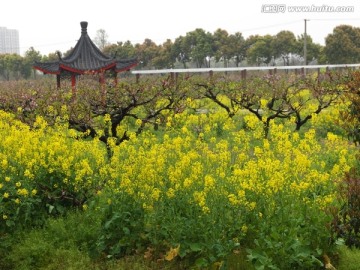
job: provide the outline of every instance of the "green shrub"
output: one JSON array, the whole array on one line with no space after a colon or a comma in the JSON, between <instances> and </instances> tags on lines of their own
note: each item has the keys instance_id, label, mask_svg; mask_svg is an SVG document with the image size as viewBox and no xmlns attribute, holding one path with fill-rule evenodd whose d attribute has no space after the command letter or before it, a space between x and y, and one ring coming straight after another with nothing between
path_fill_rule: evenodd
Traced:
<instances>
[{"instance_id":1,"label":"green shrub","mask_svg":"<svg viewBox=\"0 0 360 270\"><path fill-rule=\"evenodd\" d=\"M114 197L109 197L108 201L103 204L102 209L104 214L101 225L101 230L96 244L98 253L100 254L104 253L109 257L120 257L131 254L134 254L136 249L144 247L143 241L144 215L144 210L141 203L125 193L119 194Z\"/></svg>"},{"instance_id":2,"label":"green shrub","mask_svg":"<svg viewBox=\"0 0 360 270\"><path fill-rule=\"evenodd\" d=\"M345 176L341 184L339 193L342 204L340 208L336 214L332 223L332 227L335 233L336 237L344 239L346 246L360 248L360 158L358 154L357 159L358 164L348 173Z\"/></svg>"},{"instance_id":3,"label":"green shrub","mask_svg":"<svg viewBox=\"0 0 360 270\"><path fill-rule=\"evenodd\" d=\"M99 224L96 216L78 212L73 212L63 217L55 219L52 218L48 220L44 228L34 229L30 231L19 233L17 237L19 242L13 245L5 261L13 270L32 269L88 269L91 264L90 253L98 234Z\"/></svg>"}]
</instances>

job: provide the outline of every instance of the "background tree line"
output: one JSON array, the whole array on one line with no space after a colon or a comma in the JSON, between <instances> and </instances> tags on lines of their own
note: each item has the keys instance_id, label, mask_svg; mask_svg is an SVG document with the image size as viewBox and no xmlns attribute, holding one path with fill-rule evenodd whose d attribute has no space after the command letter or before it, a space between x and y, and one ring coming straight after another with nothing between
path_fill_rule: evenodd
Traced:
<instances>
[{"instance_id":1,"label":"background tree line","mask_svg":"<svg viewBox=\"0 0 360 270\"><path fill-rule=\"evenodd\" d=\"M296 37L291 31L284 30L274 35L252 35L245 39L240 31L230 35L226 30L218 29L213 33L207 32L199 28L187 33L185 36L180 36L173 41L169 39L159 45L150 39L145 39L143 43L133 44L129 41L112 44L108 43L106 31L102 29L98 30L94 41L101 50L106 54L122 58L138 57L139 61L138 69L150 69L202 67L212 67L282 65L304 65L304 35ZM307 64L336 64L357 63L360 59L360 28L347 25L339 25L326 37L324 46L313 42L311 36L307 35ZM14 54L0 54L0 80L6 80L36 77L36 73L31 69L34 61L43 61L58 60L57 51L46 56L31 47L26 53L24 57ZM71 50L60 54L67 55Z\"/></svg>"}]
</instances>

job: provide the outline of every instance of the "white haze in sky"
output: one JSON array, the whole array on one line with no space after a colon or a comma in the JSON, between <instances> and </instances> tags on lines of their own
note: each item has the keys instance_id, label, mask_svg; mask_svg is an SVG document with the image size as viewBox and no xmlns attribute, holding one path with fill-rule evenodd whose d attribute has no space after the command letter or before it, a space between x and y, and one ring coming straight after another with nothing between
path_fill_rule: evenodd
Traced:
<instances>
[{"instance_id":1,"label":"white haze in sky","mask_svg":"<svg viewBox=\"0 0 360 270\"><path fill-rule=\"evenodd\" d=\"M94 40L97 30L104 29L108 36L108 41L112 43L129 41L133 44L142 43L147 37L157 44L161 44L167 39L174 39L198 28L213 33L219 28L226 30L230 35L240 31L246 39L249 35L275 35L282 30L288 30L299 36L304 33L305 19L307 20L307 34L311 36L314 42L324 45L326 36L331 33L336 26L344 24L360 27L360 1L351 0L337 1L330 0L324 1L313 0L297 1L273 0L252 0L248 1L234 0L223 0L219 1L211 0L138 0L134 1L108 0L62 0L58 1L40 0L3 0L1 4L0 27L19 30L20 42L20 51L22 55L32 46L44 56L59 49L62 53L74 46L81 34L80 21L88 21L88 34ZM346 9L346 11L340 11L335 8Z\"/></svg>"}]
</instances>

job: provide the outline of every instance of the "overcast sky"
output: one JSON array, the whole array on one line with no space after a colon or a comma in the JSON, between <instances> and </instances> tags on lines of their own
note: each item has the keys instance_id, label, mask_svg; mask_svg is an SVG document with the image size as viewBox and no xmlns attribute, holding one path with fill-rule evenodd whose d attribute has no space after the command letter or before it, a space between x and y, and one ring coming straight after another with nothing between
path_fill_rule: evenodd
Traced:
<instances>
[{"instance_id":1,"label":"overcast sky","mask_svg":"<svg viewBox=\"0 0 360 270\"><path fill-rule=\"evenodd\" d=\"M143 42L146 37L161 45L166 39L174 40L181 35L185 36L187 32L200 28L212 33L219 28L225 30L230 34L241 32L245 38L254 34L263 35L267 34L274 35L283 30L290 30L297 36L304 33L304 19L307 19L307 34L311 36L315 42L324 45L326 36L333 31L334 27L344 24L360 27L360 1L354 0L335 1L331 0L324 1L312 0L297 1L275 0L139 0L132 1L110 0L61 0L57 1L45 0L5 0L1 1L0 26L19 30L20 42L20 51L22 56L31 46L44 55L57 50L64 52L74 46L81 34L80 21L88 21L88 33L91 38L95 38L97 30L104 29L108 35L108 41L112 43L130 41L134 44ZM289 8L294 6L304 6L313 7L313 12L290 12ZM352 12L329 12L329 9L340 6L354 7ZM274 9L270 4L276 5Z\"/></svg>"}]
</instances>

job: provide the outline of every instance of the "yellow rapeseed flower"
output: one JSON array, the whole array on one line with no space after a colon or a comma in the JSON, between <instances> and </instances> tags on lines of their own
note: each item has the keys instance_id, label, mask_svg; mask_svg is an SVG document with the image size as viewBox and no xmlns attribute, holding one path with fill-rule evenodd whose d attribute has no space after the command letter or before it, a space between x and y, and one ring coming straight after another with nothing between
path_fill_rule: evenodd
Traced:
<instances>
[{"instance_id":1,"label":"yellow rapeseed flower","mask_svg":"<svg viewBox=\"0 0 360 270\"><path fill-rule=\"evenodd\" d=\"M256 206L256 202L251 202L247 204L247 206L250 211L254 210Z\"/></svg>"},{"instance_id":2,"label":"yellow rapeseed flower","mask_svg":"<svg viewBox=\"0 0 360 270\"><path fill-rule=\"evenodd\" d=\"M104 117L104 121L106 122L110 122L111 120L110 114L105 114Z\"/></svg>"},{"instance_id":3,"label":"yellow rapeseed flower","mask_svg":"<svg viewBox=\"0 0 360 270\"><path fill-rule=\"evenodd\" d=\"M5 158L4 158L1 163L2 168L5 170L8 166L8 160Z\"/></svg>"},{"instance_id":4,"label":"yellow rapeseed flower","mask_svg":"<svg viewBox=\"0 0 360 270\"><path fill-rule=\"evenodd\" d=\"M248 227L244 224L241 228L241 232L245 234L247 233L248 229Z\"/></svg>"},{"instance_id":5,"label":"yellow rapeseed flower","mask_svg":"<svg viewBox=\"0 0 360 270\"><path fill-rule=\"evenodd\" d=\"M240 202L237 198L235 194L229 194L228 197L228 201L229 199L230 204L235 205L239 204Z\"/></svg>"},{"instance_id":6,"label":"yellow rapeseed flower","mask_svg":"<svg viewBox=\"0 0 360 270\"><path fill-rule=\"evenodd\" d=\"M175 190L173 188L169 188L166 194L168 198L174 198L175 196Z\"/></svg>"},{"instance_id":7,"label":"yellow rapeseed flower","mask_svg":"<svg viewBox=\"0 0 360 270\"><path fill-rule=\"evenodd\" d=\"M161 192L158 188L154 188L152 191L151 196L152 199L156 201L158 201L160 197Z\"/></svg>"},{"instance_id":8,"label":"yellow rapeseed flower","mask_svg":"<svg viewBox=\"0 0 360 270\"><path fill-rule=\"evenodd\" d=\"M192 180L189 178L185 178L184 182L183 183L183 187L185 188L189 188L192 184Z\"/></svg>"},{"instance_id":9,"label":"yellow rapeseed flower","mask_svg":"<svg viewBox=\"0 0 360 270\"><path fill-rule=\"evenodd\" d=\"M17 194L23 196L28 196L29 193L28 193L27 189L23 188L22 189L18 189Z\"/></svg>"},{"instance_id":10,"label":"yellow rapeseed flower","mask_svg":"<svg viewBox=\"0 0 360 270\"><path fill-rule=\"evenodd\" d=\"M210 175L206 175L204 179L204 184L206 189L212 189L210 188L214 187L215 182L214 178Z\"/></svg>"},{"instance_id":11,"label":"yellow rapeseed flower","mask_svg":"<svg viewBox=\"0 0 360 270\"><path fill-rule=\"evenodd\" d=\"M24 176L30 179L33 179L34 178L34 174L31 173L29 169L26 169L24 172Z\"/></svg>"}]
</instances>

